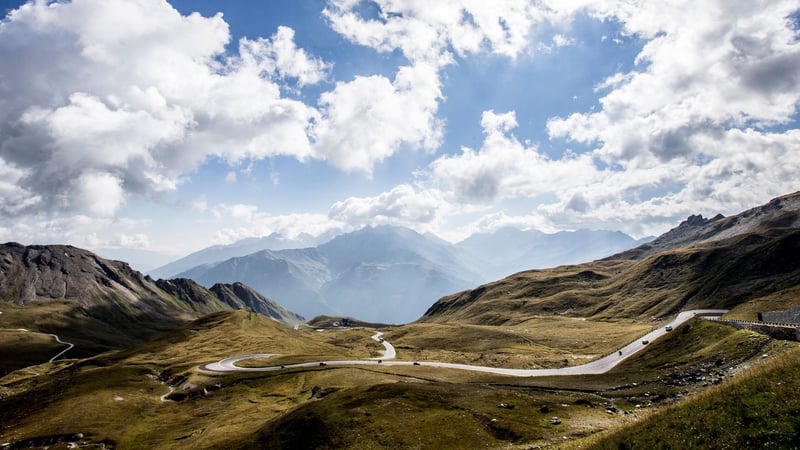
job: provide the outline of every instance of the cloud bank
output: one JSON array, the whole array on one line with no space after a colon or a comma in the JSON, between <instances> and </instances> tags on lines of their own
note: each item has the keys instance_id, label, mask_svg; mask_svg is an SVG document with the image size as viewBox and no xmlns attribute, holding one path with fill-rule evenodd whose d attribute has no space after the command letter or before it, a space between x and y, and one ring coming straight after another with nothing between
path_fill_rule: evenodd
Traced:
<instances>
[{"instance_id":1,"label":"cloud bank","mask_svg":"<svg viewBox=\"0 0 800 450\"><path fill-rule=\"evenodd\" d=\"M589 149L578 153L565 148L562 158L552 159L513 136L518 125L513 111L485 111L482 121L485 139L480 149L462 148L460 153L441 156L420 172L413 194L428 198L432 189L440 193L438 211L457 211L465 205L491 205L503 200L528 199L533 205L521 221L540 228L617 228L639 235L660 231L691 213L733 212L798 189L796 173L800 173L800 131L796 129L797 106L800 101L800 37L796 19L797 3L779 0L753 3L666 1L595 1L521 3L529 8L527 26L536 26L538 20L564 24L580 14L620 23L622 33L646 41L633 69L598 81L595 90L600 96L598 109L550 119L545 126L551 140L567 147L573 142ZM394 49L411 52L404 36L424 27L408 25L405 32L390 29L401 25L385 17L385 37L367 27L352 27L352 38L383 51ZM459 54L480 48L479 43L458 40L460 28L443 19L428 22L429 45L441 49L444 41ZM337 204L332 210L338 217L344 205L387 203L393 198L389 193L370 198L352 199ZM425 17L423 10L405 3L404 21ZM513 46L511 38L503 48L509 56L521 54L526 46ZM467 228L472 232L494 222L480 218ZM452 2L451 10L470 11L469 2ZM573 39L559 34L551 42L571 43ZM380 3L389 11L402 7L389 1ZM492 42L488 32L478 42Z\"/></svg>"},{"instance_id":2,"label":"cloud bank","mask_svg":"<svg viewBox=\"0 0 800 450\"><path fill-rule=\"evenodd\" d=\"M285 228L309 219L320 230L374 223L397 223L441 232L455 216L484 213L464 230L518 222L541 228L615 228L642 235L694 212L732 212L798 188L800 132L796 127L800 97L800 41L795 0L766 0L762 2L609 0L481 1L477 0L419 1L376 0L369 15L360 0L330 0L322 13L331 28L353 44L404 56L392 77L367 73L334 82L330 76L332 64L295 45L294 29L281 26L269 37L233 41L223 16L182 15L164 0L75 0L63 3L38 0L24 4L0 22L0 59L14 63L0 65L0 215L6 219L59 215L109 221L118 215L132 197L154 199L177 190L211 157L235 165L278 156L323 161L341 171L371 175L376 167L401 151L426 151L432 161L409 179L379 195L352 197L336 202L326 214L287 215L285 220L248 208L209 204L205 199L192 205L199 211L227 211L248 226ZM516 61L579 44L571 27L578 16L617 24L621 33L644 43L632 69L596 81L597 108L555 117L540 125L558 154L540 152L541 144L518 139L516 111L484 110L480 124L449 124L440 114L446 68L490 54ZM442 148L448 126L482 126L484 140L477 148ZM312 105L295 94L314 84L322 92ZM529 210L515 216L503 207L504 203L530 201ZM144 242L131 232L119 242ZM230 236L248 234L244 228L229 232Z\"/></svg>"}]
</instances>

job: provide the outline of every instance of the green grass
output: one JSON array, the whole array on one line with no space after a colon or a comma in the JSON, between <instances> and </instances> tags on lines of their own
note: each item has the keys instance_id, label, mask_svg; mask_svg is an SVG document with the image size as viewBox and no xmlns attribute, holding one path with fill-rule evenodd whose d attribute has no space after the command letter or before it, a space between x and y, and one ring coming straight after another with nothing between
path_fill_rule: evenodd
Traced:
<instances>
[{"instance_id":1,"label":"green grass","mask_svg":"<svg viewBox=\"0 0 800 450\"><path fill-rule=\"evenodd\" d=\"M764 337L710 322L695 320L653 344L614 373L596 376L527 379L417 366L391 367L380 365L359 367L292 369L277 372L210 375L198 371L196 366L240 353L281 353L283 360L360 359L372 356L381 347L366 328L297 331L260 316L249 320L244 312L214 314L137 348L100 355L92 358L44 364L13 373L0 380L0 442L17 441L39 437L83 433L90 442L106 441L120 448L240 448L267 447L430 448L459 446L466 448L527 448L573 441L644 418L664 403L636 410L634 405L656 395L673 402L677 393L702 389L702 384L674 387L660 381L674 371L687 371L725 358L724 370L754 354L777 352L774 342L764 347ZM458 352L484 351L488 355L496 345L509 351L526 348L534 356L538 345L559 345L583 353L592 346L616 345L614 338L627 340L625 326L615 330L615 324L560 318L542 318L508 328L475 326L451 329L430 323L386 331L397 334L390 342L412 342L454 355ZM607 343L578 343L564 336L578 333L589 341L605 335ZM632 414L608 415L604 409L609 402ZM160 397L168 392L171 385L179 402L161 402ZM541 344L532 344L540 331L551 330ZM556 415L564 422L554 427L548 421ZM498 408L499 403L514 404L514 409ZM280 360L269 359L255 362L273 364ZM550 412L539 411L546 403Z\"/></svg>"},{"instance_id":2,"label":"green grass","mask_svg":"<svg viewBox=\"0 0 800 450\"><path fill-rule=\"evenodd\" d=\"M768 311L784 311L790 309L791 307L800 305L800 285L784 289L771 294L756 298L733 308L726 316L726 318L744 320L756 321L758 318L758 313Z\"/></svg>"},{"instance_id":3,"label":"green grass","mask_svg":"<svg viewBox=\"0 0 800 450\"><path fill-rule=\"evenodd\" d=\"M263 422L309 399L314 384L338 385L344 388L365 384L394 382L397 376L358 370L346 376L348 369L334 371L314 370L264 376L256 374L232 374L213 378L195 371L198 365L236 354L260 352L278 352L310 358L314 355L325 355L330 359L364 358L367 347L381 348L379 343L370 340L370 330L333 330L322 333L295 331L262 316L248 317L247 313L231 312L214 314L151 342L126 351L118 351L83 360L46 364L11 373L0 381L0 442L16 441L35 437L82 433L98 442L102 440L118 443L121 448L185 448L188 442L201 442L205 446L218 440L225 441L232 436L254 432ZM168 392L165 382L172 384L178 392L194 396L180 403L161 402L160 397ZM213 390L210 395L202 395L204 387ZM191 441L189 436L196 436L200 441Z\"/></svg>"},{"instance_id":4,"label":"green grass","mask_svg":"<svg viewBox=\"0 0 800 450\"><path fill-rule=\"evenodd\" d=\"M544 368L583 364L612 352L651 330L652 325L623 321L619 322L579 320L560 316L540 316L512 326L454 325L431 323L410 324L387 330L384 337L395 345L400 359L413 360L428 360L517 368Z\"/></svg>"},{"instance_id":5,"label":"green grass","mask_svg":"<svg viewBox=\"0 0 800 450\"><path fill-rule=\"evenodd\" d=\"M30 303L23 307L0 301L0 310L4 312L0 317L0 329L11 329L22 328L59 335L62 339L75 344L75 348L69 352L69 357L89 357L105 351L130 347L154 337L161 333L175 329L180 325L177 321L154 320L141 317L134 322L130 317L124 317L114 310L99 308L86 308L73 301L63 300Z\"/></svg>"},{"instance_id":6,"label":"green grass","mask_svg":"<svg viewBox=\"0 0 800 450\"><path fill-rule=\"evenodd\" d=\"M54 337L44 334L0 329L0 378L10 372L30 366L44 363L67 347L55 341Z\"/></svg>"},{"instance_id":7,"label":"green grass","mask_svg":"<svg viewBox=\"0 0 800 450\"><path fill-rule=\"evenodd\" d=\"M796 448L800 442L800 349L795 349L750 369L740 376L636 423L608 434L588 439L582 443L584 448L601 449L677 449Z\"/></svg>"},{"instance_id":8,"label":"green grass","mask_svg":"<svg viewBox=\"0 0 800 450\"><path fill-rule=\"evenodd\" d=\"M769 337L747 330L738 330L732 327L701 319L695 318L685 323L652 344L640 356L625 361L612 370L611 374L619 374L646 371L671 370L682 370L701 364L722 361L721 365L728 365L732 362L742 361L767 342Z\"/></svg>"},{"instance_id":9,"label":"green grass","mask_svg":"<svg viewBox=\"0 0 800 450\"><path fill-rule=\"evenodd\" d=\"M623 416L609 416L603 409L606 399L591 394L546 392L520 388L465 384L408 382L365 386L335 392L318 401L307 402L275 421L268 423L251 436L244 436L227 444L228 448L254 449L261 448L421 448L483 448L500 446L545 444L560 441L565 436L581 436L624 422ZM549 421L555 415L563 421L561 425L551 425ZM501 404L513 405L513 409L497 407ZM549 409L546 413L540 410L545 404Z\"/></svg>"}]
</instances>

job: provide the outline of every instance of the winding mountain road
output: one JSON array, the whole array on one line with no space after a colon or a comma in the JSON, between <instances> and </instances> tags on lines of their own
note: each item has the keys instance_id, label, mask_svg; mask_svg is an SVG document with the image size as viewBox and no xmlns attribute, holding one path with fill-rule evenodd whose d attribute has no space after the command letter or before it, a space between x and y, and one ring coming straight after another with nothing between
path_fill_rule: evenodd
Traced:
<instances>
[{"instance_id":1,"label":"winding mountain road","mask_svg":"<svg viewBox=\"0 0 800 450\"><path fill-rule=\"evenodd\" d=\"M63 355L74 347L74 344L72 343L61 340L60 337L54 334L48 334L51 336L59 343L67 345L68 347L57 354L50 359L49 362L52 362Z\"/></svg>"},{"instance_id":2,"label":"winding mountain road","mask_svg":"<svg viewBox=\"0 0 800 450\"><path fill-rule=\"evenodd\" d=\"M54 338L57 342L62 344L67 345L67 348L61 351L57 354L48 360L48 362L52 362L60 357L73 348L74 348L74 344L69 342L64 341L58 336L54 334L46 333L41 334L46 334ZM37 331L32 331L28 329L23 328L19 328L14 331L19 331L31 333L40 333ZM0 315L4 313L0 310Z\"/></svg>"},{"instance_id":3,"label":"winding mountain road","mask_svg":"<svg viewBox=\"0 0 800 450\"><path fill-rule=\"evenodd\" d=\"M306 368L322 366L330 366L334 367L358 365L372 365L381 364L387 366L420 366L462 370L520 377L530 377L601 374L607 372L623 361L646 347L646 342L651 342L668 333L667 326L671 329L698 315L709 316L720 316L729 310L702 309L682 312L671 322L654 330L622 348L617 352L583 365L551 369L515 369L440 362L422 361L396 361L396 351L392 345L380 337L382 333L377 333L371 338L382 343L385 349L382 357L363 360L321 361L287 365L262 367L240 367L235 364L244 360L260 358L268 358L276 354L258 354L242 355L223 359L218 362L200 366L200 370L213 373L239 372L267 372L295 368Z\"/></svg>"}]
</instances>

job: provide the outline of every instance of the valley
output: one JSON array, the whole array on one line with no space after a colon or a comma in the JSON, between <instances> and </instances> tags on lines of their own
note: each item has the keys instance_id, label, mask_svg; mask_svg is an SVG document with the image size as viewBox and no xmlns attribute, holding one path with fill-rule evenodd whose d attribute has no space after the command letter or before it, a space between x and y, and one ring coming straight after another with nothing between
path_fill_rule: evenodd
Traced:
<instances>
[{"instance_id":1,"label":"valley","mask_svg":"<svg viewBox=\"0 0 800 450\"><path fill-rule=\"evenodd\" d=\"M322 316L306 321L239 282L205 288L188 279L154 280L75 248L7 246L3 266L0 324L5 374L0 380L0 444L5 448L321 448L420 448L443 447L476 448L607 448L668 442L672 448L706 447L717 438L729 446L785 445L797 436L800 344L706 318L758 320L759 314L799 305L800 194L792 194L729 218L691 218L655 240L606 259L523 272L438 299L417 320L397 326L359 317ZM75 346L55 360L51 359L66 348L52 334ZM736 432L720 438L722 430L737 423ZM139 317L133 299L151 314ZM75 254L85 263L75 266Z\"/></svg>"},{"instance_id":2,"label":"valley","mask_svg":"<svg viewBox=\"0 0 800 450\"><path fill-rule=\"evenodd\" d=\"M583 230L550 234L507 228L492 233L476 234L454 245L431 235L424 235L401 226L369 227L334 237L313 247L301 247L308 239L296 241L278 240L277 236L245 240L229 245L205 249L153 271L154 276L190 278L207 287L217 283L243 282L262 294L307 317L323 315L354 316L367 321L398 324L415 321L437 298L524 270L576 263L608 256L633 247L637 242L627 235L617 232Z\"/></svg>"},{"instance_id":3,"label":"valley","mask_svg":"<svg viewBox=\"0 0 800 450\"><path fill-rule=\"evenodd\" d=\"M223 359L218 362L201 366L199 370L214 373L239 372L262 372L319 366L343 366L383 364L383 366L419 366L462 370L520 377L533 377L598 374L606 373L625 360L644 349L646 345L694 317L709 316L716 318L728 312L727 310L694 310L682 312L672 321L663 327L659 327L613 353L588 363L575 366L549 369L520 369L428 361L393 361L397 355L394 346L380 337L383 333L379 332L371 337L386 347L381 356L359 361L320 361L283 365L242 367L236 364L242 361L271 358L275 354L260 354L237 356Z\"/></svg>"}]
</instances>

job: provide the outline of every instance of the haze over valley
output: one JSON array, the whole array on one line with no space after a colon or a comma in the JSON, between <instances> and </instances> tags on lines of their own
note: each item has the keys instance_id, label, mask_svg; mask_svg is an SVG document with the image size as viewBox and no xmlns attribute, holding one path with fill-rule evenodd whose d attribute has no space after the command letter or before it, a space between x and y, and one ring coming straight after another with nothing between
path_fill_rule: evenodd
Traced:
<instances>
[{"instance_id":1,"label":"haze over valley","mask_svg":"<svg viewBox=\"0 0 800 450\"><path fill-rule=\"evenodd\" d=\"M405 323L415 320L439 297L523 270L581 262L605 257L634 246L636 241L622 233L591 231L563 232L552 234L506 228L490 234L475 235L455 245L450 244L432 235L422 235L406 228L383 226L371 227L336 237L328 242L312 248L285 249L271 248L275 239L250 240L228 246L205 249L151 272L155 276L190 278L208 287L216 283L243 282L268 297L308 317L324 314L357 317L363 320L385 323ZM256 243L265 248L255 253ZM181 270L193 264L198 264L186 270Z\"/></svg>"}]
</instances>

